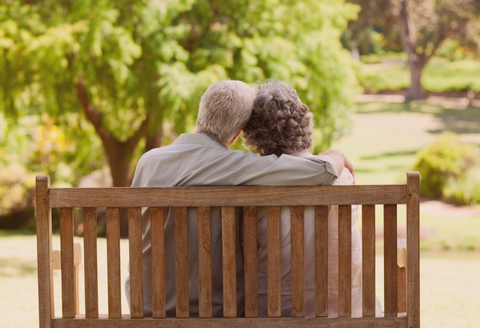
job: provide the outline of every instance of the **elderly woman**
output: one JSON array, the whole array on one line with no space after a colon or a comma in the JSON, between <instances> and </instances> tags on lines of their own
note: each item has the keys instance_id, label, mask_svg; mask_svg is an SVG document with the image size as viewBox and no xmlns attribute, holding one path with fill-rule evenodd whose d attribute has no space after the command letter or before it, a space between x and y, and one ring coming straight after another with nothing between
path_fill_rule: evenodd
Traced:
<instances>
[{"instance_id":1,"label":"elderly woman","mask_svg":"<svg viewBox=\"0 0 480 328\"><path fill-rule=\"evenodd\" d=\"M313 116L309 109L298 97L295 90L283 82L275 81L260 85L255 101L251 119L245 128L243 137L244 145L252 151L262 155L276 154L278 157L285 153L291 156L306 157L313 156L310 151L313 145L312 131L313 127L312 120ZM328 316L338 316L338 206L329 206L328 226ZM315 310L314 289L315 285L314 266L314 207L305 207L304 217L305 263L305 316L310 317L315 317ZM281 207L281 256L282 316L291 316L291 266L290 211L288 207ZM267 317L267 230L266 207L259 210L257 227L258 235L258 266L259 316ZM359 229L357 223L357 206L352 206L352 316L362 316L362 302L361 241ZM344 168L334 185L354 185L354 177L348 169ZM376 315L381 317L382 311L377 299Z\"/></svg>"}]
</instances>

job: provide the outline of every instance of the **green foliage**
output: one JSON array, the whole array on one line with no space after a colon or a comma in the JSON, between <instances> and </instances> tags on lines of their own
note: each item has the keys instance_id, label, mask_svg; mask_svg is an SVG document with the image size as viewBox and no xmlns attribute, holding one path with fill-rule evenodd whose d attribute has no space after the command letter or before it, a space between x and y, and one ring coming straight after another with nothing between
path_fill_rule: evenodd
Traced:
<instances>
[{"instance_id":1,"label":"green foliage","mask_svg":"<svg viewBox=\"0 0 480 328\"><path fill-rule=\"evenodd\" d=\"M128 164L141 153L136 150L144 124L147 123L149 135L156 134L167 121L175 134L184 132L194 121L200 96L210 84L225 78L238 79L250 83L271 78L281 79L292 85L314 113L317 127L319 149L328 147L335 132L339 136L348 123L346 116L354 91L355 77L352 72L349 55L340 45L339 38L349 19L355 18L357 7L340 1L280 1L276 0L236 1L221 1L191 0L169 1L129 0L39 1L27 6L19 0L0 5L0 70L4 73L0 79L0 108L12 125L22 116L48 114L69 140L76 140L83 147L77 147L70 159L77 166L89 167L89 152L100 150L98 138L92 136L93 129L84 127L86 120L94 125L105 149L113 147L129 147L122 160ZM112 170L120 162L105 150ZM127 174L129 170L120 170L121 174Z\"/></svg>"},{"instance_id":2,"label":"green foliage","mask_svg":"<svg viewBox=\"0 0 480 328\"><path fill-rule=\"evenodd\" d=\"M445 189L444 193L444 197L447 201L457 205L475 205L480 204L480 167L468 174L467 178L455 181L450 182Z\"/></svg>"},{"instance_id":3,"label":"green foliage","mask_svg":"<svg viewBox=\"0 0 480 328\"><path fill-rule=\"evenodd\" d=\"M454 133L445 133L442 138L438 140L428 147L419 152L417 161L413 169L420 172L421 178L421 187L420 191L422 195L435 198L445 195L445 188L453 181L460 181L466 178L470 170L477 164L478 158L478 149L475 145L461 144Z\"/></svg>"}]
</instances>

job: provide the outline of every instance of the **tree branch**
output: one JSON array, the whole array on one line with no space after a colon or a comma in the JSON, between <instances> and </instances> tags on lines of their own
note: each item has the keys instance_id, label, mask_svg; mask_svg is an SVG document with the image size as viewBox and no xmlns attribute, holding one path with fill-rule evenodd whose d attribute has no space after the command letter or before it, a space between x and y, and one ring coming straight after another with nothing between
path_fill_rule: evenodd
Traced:
<instances>
[{"instance_id":1,"label":"tree branch","mask_svg":"<svg viewBox=\"0 0 480 328\"><path fill-rule=\"evenodd\" d=\"M75 86L80 104L82 107L85 115L87 119L91 122L95 129L97 133L104 142L109 141L113 138L110 132L105 129L103 125L102 114L96 109L94 105L90 103L87 91L86 90L85 84L83 79L79 79L81 80L75 84Z\"/></svg>"}]
</instances>

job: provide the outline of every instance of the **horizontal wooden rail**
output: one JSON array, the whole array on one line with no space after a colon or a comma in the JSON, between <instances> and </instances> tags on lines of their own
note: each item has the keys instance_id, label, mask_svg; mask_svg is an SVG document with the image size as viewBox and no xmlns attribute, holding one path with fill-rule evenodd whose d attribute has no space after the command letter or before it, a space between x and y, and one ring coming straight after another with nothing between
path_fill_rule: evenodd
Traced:
<instances>
[{"instance_id":1,"label":"horizontal wooden rail","mask_svg":"<svg viewBox=\"0 0 480 328\"><path fill-rule=\"evenodd\" d=\"M406 185L371 185L337 186L291 187L235 186L155 188L49 188L49 207L54 208L77 207L164 207L187 206L193 207L208 206L298 206L321 205L400 204L406 204Z\"/></svg>"},{"instance_id":2,"label":"horizontal wooden rail","mask_svg":"<svg viewBox=\"0 0 480 328\"><path fill-rule=\"evenodd\" d=\"M151 328L156 327L210 327L214 328L233 327L241 328L250 327L306 327L327 328L345 327L368 328L406 328L406 316L400 317L385 318L381 317L373 318L282 318L204 318L200 319L180 318L173 318L157 319L145 318L141 320L124 317L123 319L72 319L54 318L52 328L110 327L133 328L139 327L141 321L141 327Z\"/></svg>"}]
</instances>

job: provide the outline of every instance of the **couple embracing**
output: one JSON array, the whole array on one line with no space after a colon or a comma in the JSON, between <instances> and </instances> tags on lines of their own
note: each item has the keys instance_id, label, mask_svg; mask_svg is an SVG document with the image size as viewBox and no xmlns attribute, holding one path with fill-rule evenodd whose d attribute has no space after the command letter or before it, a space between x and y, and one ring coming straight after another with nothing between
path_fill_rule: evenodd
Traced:
<instances>
[{"instance_id":1,"label":"couple embracing","mask_svg":"<svg viewBox=\"0 0 480 328\"><path fill-rule=\"evenodd\" d=\"M276 81L263 84L257 90L240 81L225 80L213 84L201 97L195 133L180 135L171 145L154 149L143 155L137 166L132 187L218 186L235 185L287 186L344 185L354 184L353 167L343 153L337 150L330 150L321 155L313 156L310 152L312 145L313 115L297 96L296 91L285 83ZM223 316L223 294L221 218L220 208L212 207L211 212L212 284L213 316ZM337 206L330 206L328 239L329 305L329 316L338 316L338 255ZM198 316L199 287L198 283L197 218L196 209L188 208L188 251L190 316ZM314 316L314 208L305 207L305 294L306 316ZM165 237L165 258L166 306L167 316L175 316L175 280L174 215L171 209L164 221ZM281 208L281 238L282 316L291 316L290 278L290 216L289 207ZM258 240L257 244L258 270L259 316L267 316L267 278L266 209L259 208L257 220ZM360 235L357 223L357 207L352 205L352 316L362 316L361 246ZM142 215L143 239L144 305L145 315L150 316L152 311L150 211L146 209ZM241 316L244 311L243 262L240 248L238 214L236 213L237 314ZM243 130L243 143L251 152L229 149L239 138ZM129 279L127 278L126 293L129 298ZM377 300L377 316L381 315L381 309Z\"/></svg>"}]
</instances>

